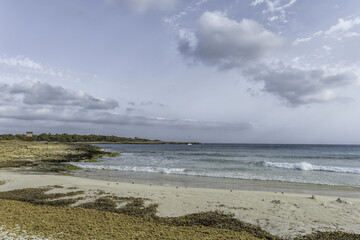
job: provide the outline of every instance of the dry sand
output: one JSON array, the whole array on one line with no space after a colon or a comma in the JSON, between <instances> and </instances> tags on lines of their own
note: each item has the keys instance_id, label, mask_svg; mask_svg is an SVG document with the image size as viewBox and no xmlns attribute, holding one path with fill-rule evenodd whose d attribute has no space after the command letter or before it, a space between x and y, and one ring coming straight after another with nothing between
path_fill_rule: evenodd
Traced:
<instances>
[{"instance_id":1,"label":"dry sand","mask_svg":"<svg viewBox=\"0 0 360 240\"><path fill-rule=\"evenodd\" d=\"M28 175L7 171L0 171L0 181L6 181L6 184L0 186L0 191L7 191L15 189L32 188L50 185L61 185L67 188L76 187L89 193L94 193L99 189L123 197L138 197L151 199L150 203L158 203L158 216L179 216L192 213L219 210L235 214L235 217L249 223L257 225L272 234L284 237L293 237L300 234L310 233L317 230L322 231L330 231L339 230L352 233L360 233L360 198L353 198L339 199L333 196L316 196L276 192L247 191L194 188L171 187L125 183L118 183L67 176L43 175Z\"/></svg>"}]
</instances>

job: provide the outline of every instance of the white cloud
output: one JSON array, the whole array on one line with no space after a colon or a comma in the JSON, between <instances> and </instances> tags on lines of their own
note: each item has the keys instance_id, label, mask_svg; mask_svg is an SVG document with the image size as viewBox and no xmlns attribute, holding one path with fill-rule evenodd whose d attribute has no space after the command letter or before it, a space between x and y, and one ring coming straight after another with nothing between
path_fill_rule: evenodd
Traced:
<instances>
[{"instance_id":1,"label":"white cloud","mask_svg":"<svg viewBox=\"0 0 360 240\"><path fill-rule=\"evenodd\" d=\"M293 46L294 44L295 46L300 44L301 43L308 42L313 38L309 37L307 38L298 38L293 42Z\"/></svg>"},{"instance_id":2,"label":"white cloud","mask_svg":"<svg viewBox=\"0 0 360 240\"><path fill-rule=\"evenodd\" d=\"M286 23L286 9L289 8L294 5L297 1L298 0L254 0L251 4L251 6L256 6L260 5L264 3L266 4L267 9L262 12L265 14L269 13L274 14L278 14L280 15L275 15L269 18L268 18L270 22L277 20L281 20Z\"/></svg>"},{"instance_id":3,"label":"white cloud","mask_svg":"<svg viewBox=\"0 0 360 240\"><path fill-rule=\"evenodd\" d=\"M190 13L198 11L202 5L207 3L209 1L207 0L199 0L197 1L193 1L182 10L178 13L174 15L170 16L166 16L163 20L164 23L169 25L175 32L179 32L183 30L185 28L181 26L182 24L180 23L182 18Z\"/></svg>"},{"instance_id":4,"label":"white cloud","mask_svg":"<svg viewBox=\"0 0 360 240\"><path fill-rule=\"evenodd\" d=\"M345 20L341 18L338 21L338 23L332 26L326 31L324 33L325 36L334 38L338 38L340 39L345 36L346 37L360 36L358 32L348 32L353 29L357 26L360 25L360 17L353 17L355 18L350 18L346 20Z\"/></svg>"},{"instance_id":5,"label":"white cloud","mask_svg":"<svg viewBox=\"0 0 360 240\"><path fill-rule=\"evenodd\" d=\"M271 22L275 21L279 19L279 16L273 16L271 17L270 17L267 19Z\"/></svg>"},{"instance_id":6,"label":"white cloud","mask_svg":"<svg viewBox=\"0 0 360 240\"><path fill-rule=\"evenodd\" d=\"M269 53L276 49L281 45L283 41L280 37L264 28L263 26L252 20L244 19L240 22L230 19L221 12L204 12L198 22L197 28L193 34L195 41L186 37L180 39L178 49L185 56L202 62L211 65L216 65L221 68L229 68L242 67L250 63L259 61Z\"/></svg>"},{"instance_id":7,"label":"white cloud","mask_svg":"<svg viewBox=\"0 0 360 240\"><path fill-rule=\"evenodd\" d=\"M43 70L43 66L39 63L32 60L23 56L12 57L0 56L0 64L1 64L9 66L14 67L26 68L34 70L39 71Z\"/></svg>"},{"instance_id":8,"label":"white cloud","mask_svg":"<svg viewBox=\"0 0 360 240\"><path fill-rule=\"evenodd\" d=\"M356 31L350 31L360 26L360 17L352 17L354 18L349 18L345 20L342 18L339 19L337 24L333 25L329 29L324 31L322 30L315 32L312 36L301 38L297 38L293 43L294 46L298 45L301 43L308 42L312 40L316 37L321 37L321 36L334 39L341 40L344 38L360 37L360 28L356 29Z\"/></svg>"},{"instance_id":9,"label":"white cloud","mask_svg":"<svg viewBox=\"0 0 360 240\"><path fill-rule=\"evenodd\" d=\"M252 6L256 6L264 2L266 0L254 0L251 4Z\"/></svg>"},{"instance_id":10,"label":"white cloud","mask_svg":"<svg viewBox=\"0 0 360 240\"><path fill-rule=\"evenodd\" d=\"M74 72L70 70L61 68L51 68L30 58L23 56L9 57L5 55L0 56L0 77L2 82L6 82L10 83L28 80L31 79L44 79L48 82L52 80L59 81L69 81L72 83L77 82L83 80L89 81L93 81L97 79L97 76L84 73L80 73Z\"/></svg>"},{"instance_id":11,"label":"white cloud","mask_svg":"<svg viewBox=\"0 0 360 240\"><path fill-rule=\"evenodd\" d=\"M178 0L107 0L110 4L115 5L119 5L120 7L124 7L128 10L134 13L138 14L142 14L148 11L153 10L162 10L160 11L168 10L174 7L177 1Z\"/></svg>"}]
</instances>

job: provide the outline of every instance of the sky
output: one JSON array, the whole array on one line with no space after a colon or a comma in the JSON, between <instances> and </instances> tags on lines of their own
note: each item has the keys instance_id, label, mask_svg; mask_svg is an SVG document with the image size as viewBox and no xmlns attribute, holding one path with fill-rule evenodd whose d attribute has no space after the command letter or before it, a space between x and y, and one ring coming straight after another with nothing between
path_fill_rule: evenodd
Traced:
<instances>
[{"instance_id":1,"label":"sky","mask_svg":"<svg viewBox=\"0 0 360 240\"><path fill-rule=\"evenodd\" d=\"M50 0L0 0L0 134L13 133L24 133L31 130L35 133L62 133L97 134L179 141L219 142L226 143L293 143L316 144L360 144L360 1L356 0L135 0L80 0L72 1Z\"/></svg>"}]
</instances>

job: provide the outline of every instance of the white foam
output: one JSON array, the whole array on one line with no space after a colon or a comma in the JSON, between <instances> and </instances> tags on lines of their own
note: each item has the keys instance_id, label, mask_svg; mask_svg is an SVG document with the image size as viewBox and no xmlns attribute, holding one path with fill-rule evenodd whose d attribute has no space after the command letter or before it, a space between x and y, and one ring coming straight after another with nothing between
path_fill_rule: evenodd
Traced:
<instances>
[{"instance_id":1,"label":"white foam","mask_svg":"<svg viewBox=\"0 0 360 240\"><path fill-rule=\"evenodd\" d=\"M267 167L272 167L290 169L306 171L325 171L332 172L347 173L360 174L360 168L339 167L333 166L324 166L314 165L306 162L294 163L290 163L282 162L284 163L278 162L267 162L267 161L262 164Z\"/></svg>"},{"instance_id":2,"label":"white foam","mask_svg":"<svg viewBox=\"0 0 360 240\"><path fill-rule=\"evenodd\" d=\"M180 174L184 172L186 168L173 168L153 167L143 167L117 166L113 166L97 165L82 163L72 163L72 164L84 169L108 170L121 171L143 172L152 173L166 173L168 174L173 173Z\"/></svg>"}]
</instances>

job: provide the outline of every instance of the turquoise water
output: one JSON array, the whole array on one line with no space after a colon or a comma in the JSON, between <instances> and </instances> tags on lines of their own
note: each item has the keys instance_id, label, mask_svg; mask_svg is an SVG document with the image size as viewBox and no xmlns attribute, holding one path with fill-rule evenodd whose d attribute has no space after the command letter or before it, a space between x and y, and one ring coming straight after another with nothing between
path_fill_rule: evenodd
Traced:
<instances>
[{"instance_id":1,"label":"turquoise water","mask_svg":"<svg viewBox=\"0 0 360 240\"><path fill-rule=\"evenodd\" d=\"M276 181L296 183L316 184L338 186L360 187L360 146L340 145L280 145L258 144L225 144L173 145L169 144L163 145L138 145L116 144L97 145L107 151L120 152L120 156L114 158L106 157L95 163L72 163L90 172L100 171L114 178L128 176L132 178L161 177L178 179L176 181L187 180L196 181L196 177L205 177L220 181L234 179L269 181Z\"/></svg>"}]
</instances>

